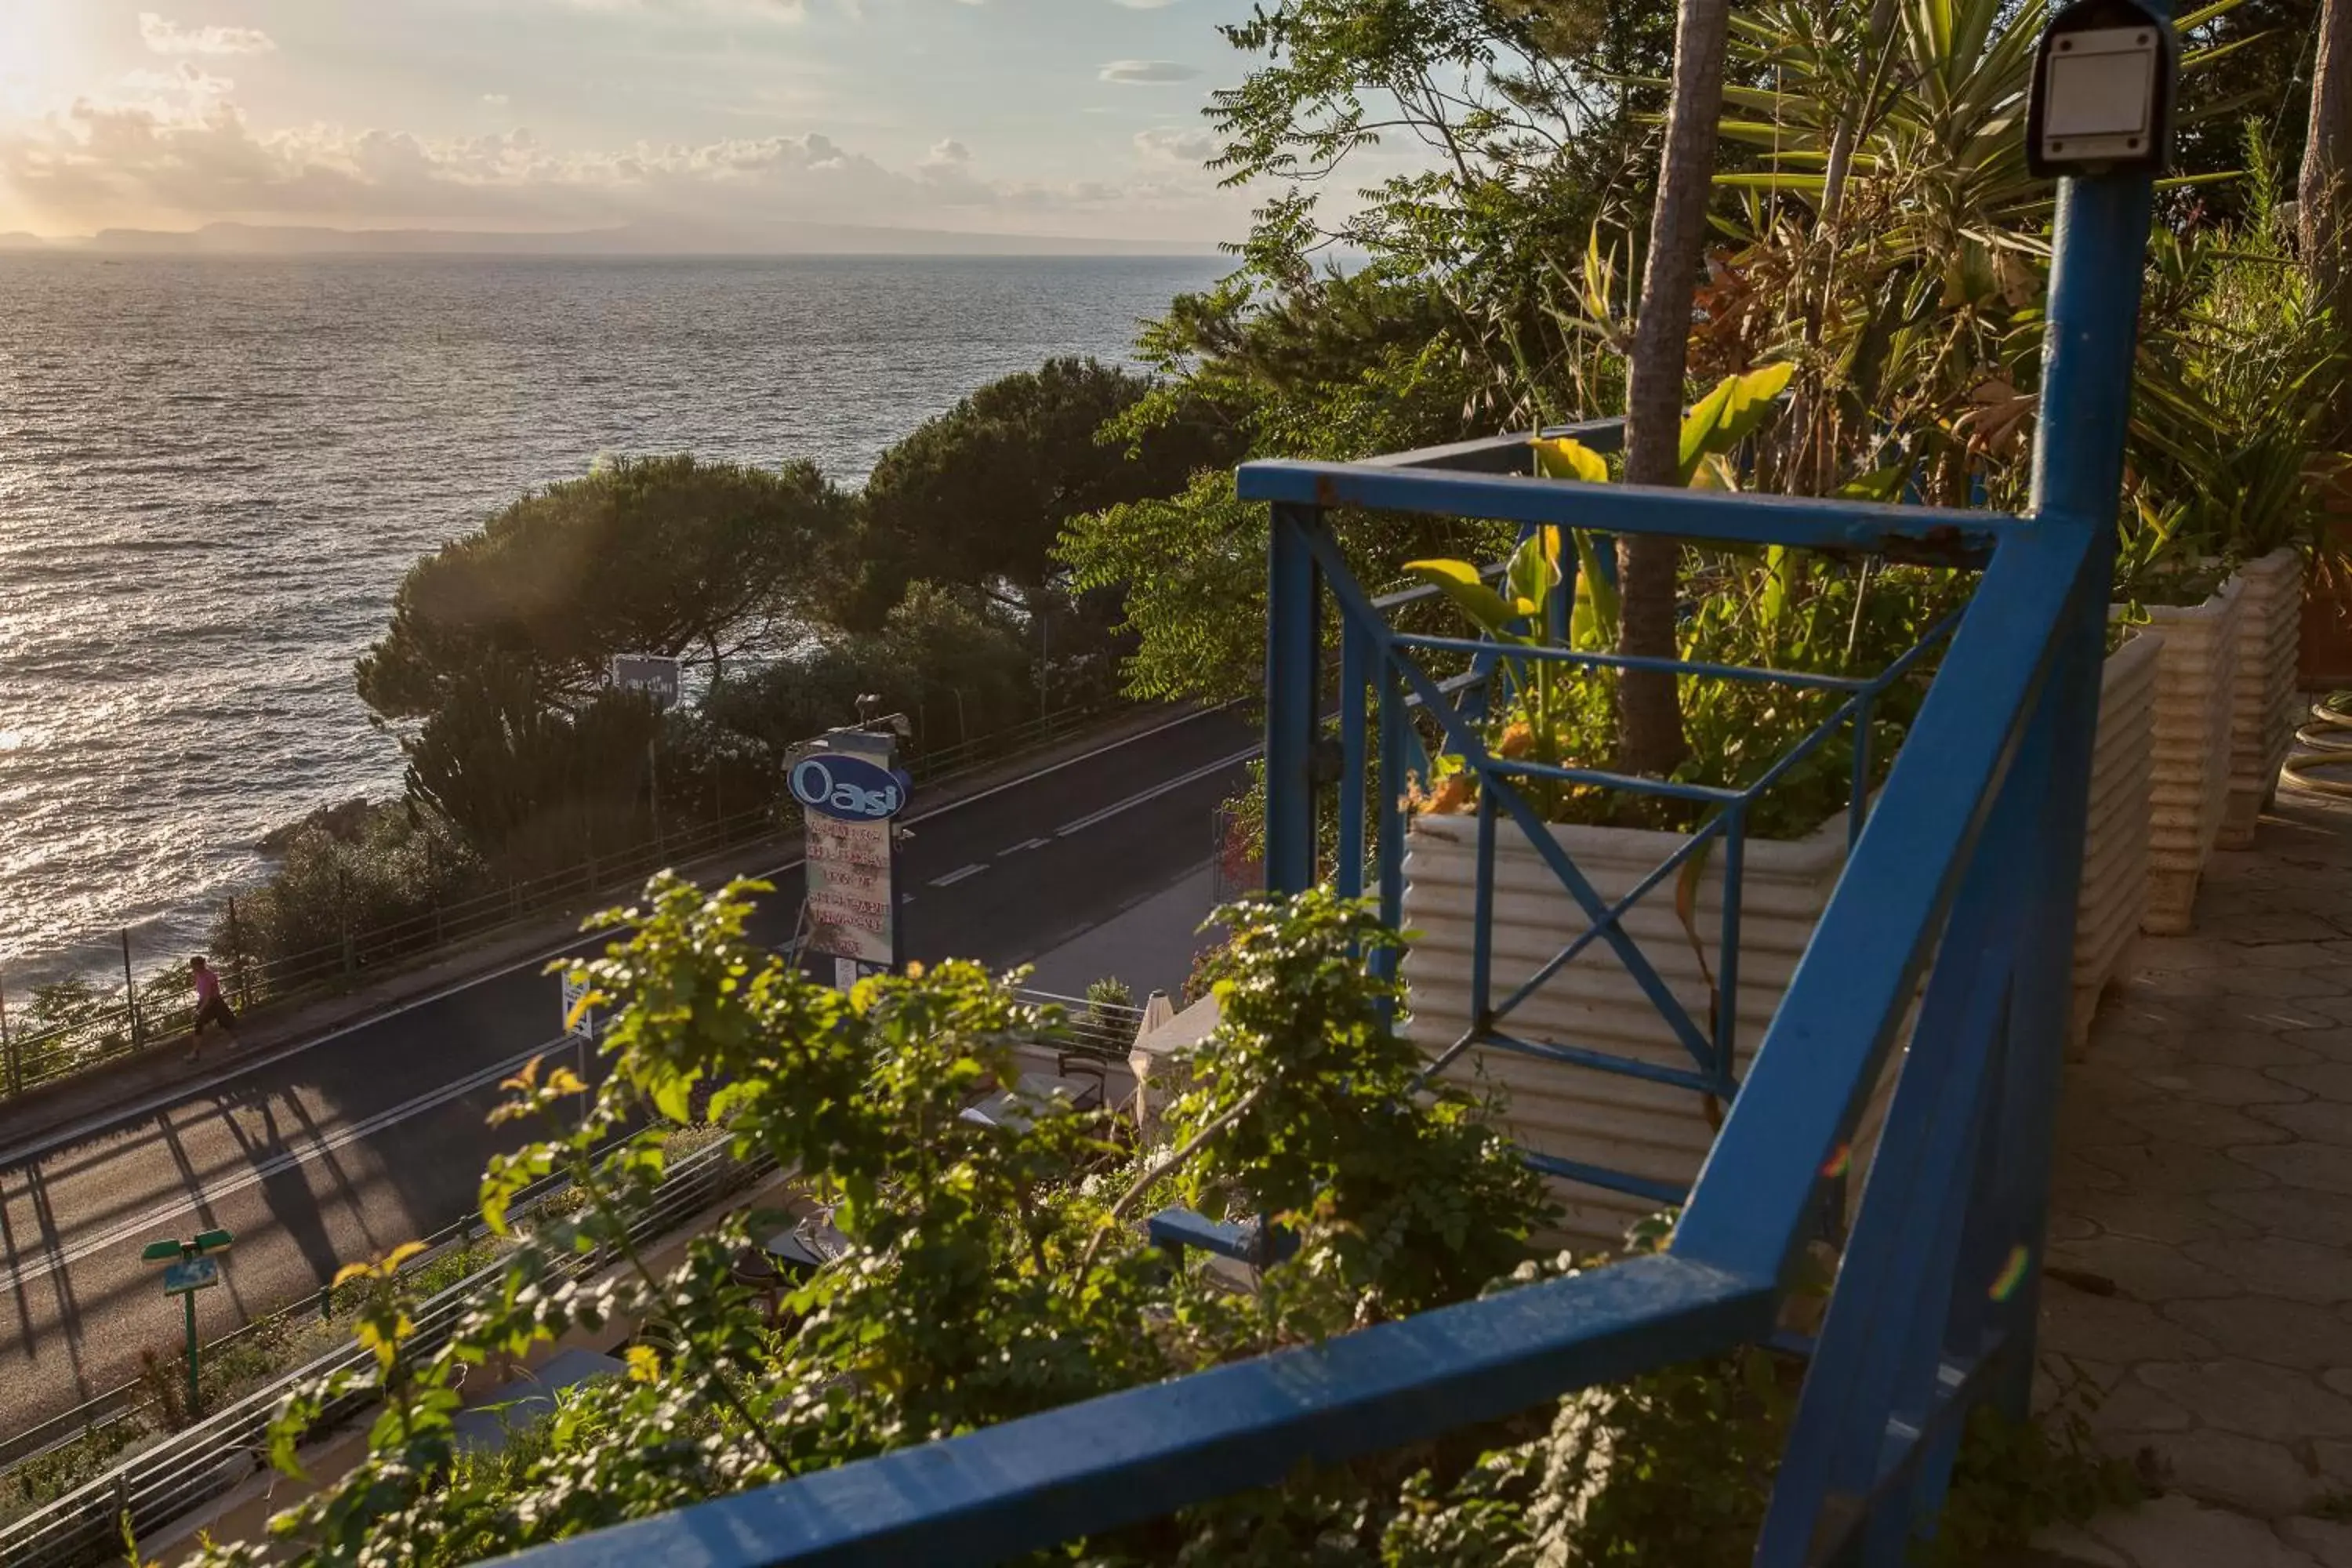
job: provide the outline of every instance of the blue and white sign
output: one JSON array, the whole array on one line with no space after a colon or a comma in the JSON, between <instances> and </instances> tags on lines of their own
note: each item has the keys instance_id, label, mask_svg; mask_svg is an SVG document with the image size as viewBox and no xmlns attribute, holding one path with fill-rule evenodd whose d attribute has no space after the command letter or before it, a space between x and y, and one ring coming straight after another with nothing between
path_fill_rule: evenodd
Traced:
<instances>
[{"instance_id":1,"label":"blue and white sign","mask_svg":"<svg viewBox=\"0 0 2352 1568\"><path fill-rule=\"evenodd\" d=\"M886 821L898 815L908 804L910 784L907 774L851 754L826 752L805 757L791 768L787 779L793 797L809 810L844 822Z\"/></svg>"},{"instance_id":2,"label":"blue and white sign","mask_svg":"<svg viewBox=\"0 0 2352 1568\"><path fill-rule=\"evenodd\" d=\"M220 1284L220 1262L216 1257L200 1256L168 1266L163 1274L163 1288L165 1294L184 1294Z\"/></svg>"}]
</instances>

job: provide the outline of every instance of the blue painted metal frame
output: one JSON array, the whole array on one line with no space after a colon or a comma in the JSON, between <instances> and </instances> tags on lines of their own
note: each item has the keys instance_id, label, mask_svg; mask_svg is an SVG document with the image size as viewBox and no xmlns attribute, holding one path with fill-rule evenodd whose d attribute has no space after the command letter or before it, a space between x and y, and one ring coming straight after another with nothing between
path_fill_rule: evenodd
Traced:
<instances>
[{"instance_id":1,"label":"blue painted metal frame","mask_svg":"<svg viewBox=\"0 0 2352 1568\"><path fill-rule=\"evenodd\" d=\"M1366 798L1366 684L1400 682L1479 782L1469 1025L1424 1077L1424 1081L1475 1047L1682 1087L1725 1102L1738 1095L1738 992L1747 828L1754 805L1791 770L1850 724L1856 730L1849 843L1857 840L1867 812L1867 720L1878 700L1952 635L1961 617L1950 616L1875 676L1862 678L1612 654L1395 631L1382 613L1412 596L1372 597L1356 583L1334 540L1306 513L1277 508L1278 530L1307 529L1304 544L1340 616L1340 748L1337 869L1341 892L1364 893L1366 817L1378 816L1376 871L1383 920L1401 926L1404 826L1398 789L1383 782L1377 811ZM1486 661L1471 670L1473 680L1503 667L1525 685L1527 667L1549 662L1575 669L1643 668L1842 695L1832 711L1747 786L1732 788L1500 758L1490 752L1481 732L1486 712L1421 665L1412 656L1429 652ZM1540 777L1716 808L1704 824L1622 896L1609 903L1548 831L1517 784ZM1569 1044L1530 1041L1500 1025L1596 942L1606 944L1694 1059L1695 1070L1664 1069L1648 1060ZM1623 917L1681 868L1718 842L1723 847L1723 896L1714 988L1722 999L1708 1029L1694 1018L1623 925ZM1492 899L1498 806L1584 912L1587 925L1498 1003L1494 997ZM1685 1201L1685 1189L1637 1173L1530 1152L1529 1163L1553 1175L1671 1205ZM1807 503L1832 521L1807 533L1851 534L1848 513L1878 521L1885 508L1819 501ZM1944 514L1913 510L1916 538L1941 537ZM1368 496L1388 495L1395 471L1370 476ZM1618 492L1573 485L1538 486L1606 499ZM1244 469L1244 494L1256 494L1261 465ZM1313 864L1312 842L1284 863Z\"/></svg>"},{"instance_id":2,"label":"blue painted metal frame","mask_svg":"<svg viewBox=\"0 0 2352 1568\"><path fill-rule=\"evenodd\" d=\"M1731 540L1982 555L1986 573L1685 1207L1669 1254L1537 1285L1151 1388L1134 1390L523 1554L546 1568L992 1562L1279 1481L1304 1461L1328 1464L1412 1442L1642 1370L1775 1339L1777 1306L1809 1236L1824 1173L1839 1169L1923 974L1934 969L1819 1340L1756 1560L1770 1568L1853 1559L1892 1568L1938 1507L1962 1415L1983 1396L2021 1410L2032 1368L2036 1289L2133 335L2151 187L2144 175L2063 182L2031 520L1547 485L1425 471L1434 466L1507 467L1501 441L1344 468L1253 464L1243 492L1277 503L1270 560L1268 868L1276 890L1303 888L1315 874L1319 613L1326 574L1350 627L1366 621L1318 525L1323 505L1376 505ZM1394 842L1412 698L1443 715L1447 695L1343 646L1342 671L1373 688L1371 715L1342 729L1342 750L1378 739L1377 837ZM1152 1226L1165 1244L1254 1251L1244 1231L1164 1215ZM1384 908L1398 907L1396 859L1367 843ZM1507 786L1485 795L1487 828L1511 805Z\"/></svg>"}]
</instances>

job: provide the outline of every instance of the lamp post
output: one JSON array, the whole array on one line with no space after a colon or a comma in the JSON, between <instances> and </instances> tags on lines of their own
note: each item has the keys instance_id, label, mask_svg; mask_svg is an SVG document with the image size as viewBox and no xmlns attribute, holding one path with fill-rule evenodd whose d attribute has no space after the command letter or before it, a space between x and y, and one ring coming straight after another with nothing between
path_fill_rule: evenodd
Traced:
<instances>
[{"instance_id":1,"label":"lamp post","mask_svg":"<svg viewBox=\"0 0 2352 1568\"><path fill-rule=\"evenodd\" d=\"M199 1413L199 1343L194 1306L195 1291L220 1284L220 1254L231 1248L235 1238L229 1230L217 1228L200 1232L188 1241L167 1237L147 1244L142 1254L142 1262L164 1264L163 1287L166 1296L179 1295L184 1301L186 1344L188 1418L193 1421Z\"/></svg>"}]
</instances>

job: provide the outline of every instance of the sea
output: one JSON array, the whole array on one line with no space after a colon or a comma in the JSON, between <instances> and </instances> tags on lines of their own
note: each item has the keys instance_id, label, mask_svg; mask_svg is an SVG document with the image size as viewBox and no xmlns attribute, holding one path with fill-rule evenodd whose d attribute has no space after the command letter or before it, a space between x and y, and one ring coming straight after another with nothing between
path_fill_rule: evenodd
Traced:
<instances>
[{"instance_id":1,"label":"sea","mask_svg":"<svg viewBox=\"0 0 2352 1568\"><path fill-rule=\"evenodd\" d=\"M811 458L844 484L860 483L886 446L988 381L1061 354L1128 361L1139 322L1226 268L1218 258L829 258L739 259L0 256L0 987L117 963L125 931L140 970L198 943L221 897L268 874L259 839L313 808L399 789L401 751L354 695L352 662L383 628L395 585L409 564L529 489L584 473L600 456L683 452L755 464Z\"/></svg>"}]
</instances>

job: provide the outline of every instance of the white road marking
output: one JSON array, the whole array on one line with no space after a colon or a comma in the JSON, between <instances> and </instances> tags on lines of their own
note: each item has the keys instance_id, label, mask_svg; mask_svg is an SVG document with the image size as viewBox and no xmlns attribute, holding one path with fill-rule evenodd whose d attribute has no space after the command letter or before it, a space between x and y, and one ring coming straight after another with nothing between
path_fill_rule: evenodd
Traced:
<instances>
[{"instance_id":1,"label":"white road marking","mask_svg":"<svg viewBox=\"0 0 2352 1568\"><path fill-rule=\"evenodd\" d=\"M543 968L549 962L608 939L602 935L574 938L500 968L478 973L425 995L410 998L325 1033L290 1043L262 1055L240 1059L214 1076L159 1090L137 1101L93 1114L56 1131L42 1134L16 1147L0 1151L0 1167L26 1163L115 1127L123 1126L251 1073L486 983L521 971ZM943 816L1223 711L1232 703L1194 711L984 790L900 819L908 825ZM800 867L803 860L797 857L756 875L763 879Z\"/></svg>"},{"instance_id":2,"label":"white road marking","mask_svg":"<svg viewBox=\"0 0 2352 1568\"><path fill-rule=\"evenodd\" d=\"M1062 826L1056 830L1056 837L1066 837L1092 826L1246 761L1256 754L1260 748L1254 746L1163 783Z\"/></svg>"},{"instance_id":3,"label":"white road marking","mask_svg":"<svg viewBox=\"0 0 2352 1568\"><path fill-rule=\"evenodd\" d=\"M982 873L988 868L982 864L970 864L957 870L931 879L929 885L937 888L945 888Z\"/></svg>"},{"instance_id":4,"label":"white road marking","mask_svg":"<svg viewBox=\"0 0 2352 1568\"><path fill-rule=\"evenodd\" d=\"M1044 847L1054 841L1049 837L1034 837L1022 843L1013 845L999 852L998 858Z\"/></svg>"},{"instance_id":5,"label":"white road marking","mask_svg":"<svg viewBox=\"0 0 2352 1568\"><path fill-rule=\"evenodd\" d=\"M311 1141L308 1146L269 1157L214 1182L199 1184L194 1194L178 1197L61 1249L50 1249L0 1275L14 1283L29 1284L71 1264L126 1242L143 1232L152 1233L201 1206L257 1185L269 1177L310 1163L506 1078L534 1058L563 1050L570 1042L561 1038L546 1043Z\"/></svg>"}]
</instances>

